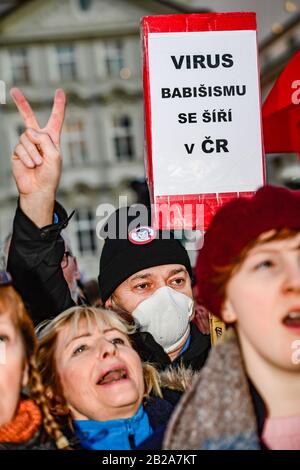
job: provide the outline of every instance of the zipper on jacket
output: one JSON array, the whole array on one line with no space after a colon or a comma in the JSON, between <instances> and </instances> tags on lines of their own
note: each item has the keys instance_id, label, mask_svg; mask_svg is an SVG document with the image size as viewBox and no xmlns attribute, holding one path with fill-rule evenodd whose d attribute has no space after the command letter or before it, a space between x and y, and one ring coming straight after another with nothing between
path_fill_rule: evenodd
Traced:
<instances>
[{"instance_id":1,"label":"zipper on jacket","mask_svg":"<svg viewBox=\"0 0 300 470\"><path fill-rule=\"evenodd\" d=\"M135 447L135 439L134 434L129 434L128 437L129 442L131 449L135 449L136 445Z\"/></svg>"},{"instance_id":2,"label":"zipper on jacket","mask_svg":"<svg viewBox=\"0 0 300 470\"><path fill-rule=\"evenodd\" d=\"M133 430L130 422L127 426L128 428L128 438L129 444L131 449L135 449L136 447L135 441L134 430Z\"/></svg>"}]
</instances>

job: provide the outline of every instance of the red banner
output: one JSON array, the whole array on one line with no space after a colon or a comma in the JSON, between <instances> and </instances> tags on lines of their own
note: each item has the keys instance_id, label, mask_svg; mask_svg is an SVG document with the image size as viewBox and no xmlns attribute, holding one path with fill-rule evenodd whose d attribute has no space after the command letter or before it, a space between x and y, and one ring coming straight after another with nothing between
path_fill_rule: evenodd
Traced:
<instances>
[{"instance_id":1,"label":"red banner","mask_svg":"<svg viewBox=\"0 0 300 470\"><path fill-rule=\"evenodd\" d=\"M295 152L300 154L300 50L295 55L289 62L279 77L265 101L262 110L263 121L264 143L266 153L290 153Z\"/></svg>"}]
</instances>

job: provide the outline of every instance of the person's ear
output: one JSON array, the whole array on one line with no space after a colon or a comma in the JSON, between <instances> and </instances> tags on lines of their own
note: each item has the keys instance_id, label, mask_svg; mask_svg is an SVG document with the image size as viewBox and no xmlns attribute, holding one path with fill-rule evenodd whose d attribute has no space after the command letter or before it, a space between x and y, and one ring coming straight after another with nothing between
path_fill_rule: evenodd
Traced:
<instances>
[{"instance_id":1,"label":"person's ear","mask_svg":"<svg viewBox=\"0 0 300 470\"><path fill-rule=\"evenodd\" d=\"M106 309L113 309L113 304L112 297L110 296L105 303L105 305L104 305Z\"/></svg>"},{"instance_id":2,"label":"person's ear","mask_svg":"<svg viewBox=\"0 0 300 470\"><path fill-rule=\"evenodd\" d=\"M230 324L236 322L237 318L235 311L231 302L230 302L227 298L222 307L221 315L222 319L225 323Z\"/></svg>"},{"instance_id":3,"label":"person's ear","mask_svg":"<svg viewBox=\"0 0 300 470\"><path fill-rule=\"evenodd\" d=\"M22 378L22 387L25 388L26 388L29 382L29 367L27 363L26 363L24 367Z\"/></svg>"}]
</instances>

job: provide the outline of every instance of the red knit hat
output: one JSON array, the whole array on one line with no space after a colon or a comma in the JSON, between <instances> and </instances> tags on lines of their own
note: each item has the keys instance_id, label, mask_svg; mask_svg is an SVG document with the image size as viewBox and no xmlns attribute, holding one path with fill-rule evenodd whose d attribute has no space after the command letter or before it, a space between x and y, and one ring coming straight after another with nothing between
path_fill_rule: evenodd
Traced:
<instances>
[{"instance_id":1,"label":"red knit hat","mask_svg":"<svg viewBox=\"0 0 300 470\"><path fill-rule=\"evenodd\" d=\"M223 298L217 291L213 280L216 275L216 268L224 267L232 263L245 247L249 243L263 233L273 229L287 228L300 230L300 191L291 191L282 187L266 186L259 189L251 199L238 198L221 207L214 217L205 235L204 246L199 252L195 268L196 278L202 303L215 315L220 316Z\"/></svg>"}]
</instances>

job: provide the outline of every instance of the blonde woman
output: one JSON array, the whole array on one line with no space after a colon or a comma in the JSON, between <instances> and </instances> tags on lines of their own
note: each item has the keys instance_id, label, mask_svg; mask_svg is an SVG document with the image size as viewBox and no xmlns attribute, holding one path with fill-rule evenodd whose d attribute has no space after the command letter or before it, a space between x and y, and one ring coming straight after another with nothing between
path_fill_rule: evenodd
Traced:
<instances>
[{"instance_id":1,"label":"blonde woman","mask_svg":"<svg viewBox=\"0 0 300 470\"><path fill-rule=\"evenodd\" d=\"M140 357L131 345L130 336L134 331L134 327L130 327L114 312L92 307L74 307L64 312L51 321L41 326L38 333L40 341L38 355L38 365L46 387L49 404L53 413L68 420L84 448L99 450L129 450L135 448L151 436L153 432L167 423L179 394L170 390L166 391L164 399L157 372L151 365L142 363Z\"/></svg>"}]
</instances>

